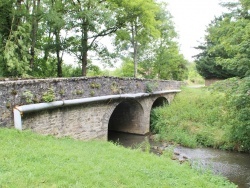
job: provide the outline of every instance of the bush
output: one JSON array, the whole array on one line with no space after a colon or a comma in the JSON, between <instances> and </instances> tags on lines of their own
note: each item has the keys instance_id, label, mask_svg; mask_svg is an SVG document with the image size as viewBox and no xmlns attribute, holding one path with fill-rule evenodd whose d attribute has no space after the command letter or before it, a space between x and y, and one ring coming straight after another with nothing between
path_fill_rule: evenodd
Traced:
<instances>
[{"instance_id":1,"label":"bush","mask_svg":"<svg viewBox=\"0 0 250 188\"><path fill-rule=\"evenodd\" d=\"M185 88L181 93L177 95L173 101L170 106L166 106L162 108L158 108L153 111L151 118L152 119L151 130L155 133L159 133L161 139L170 141L174 141L188 147L195 147L199 145L207 146L211 146L217 148L221 147L225 147L225 142L228 148L230 145L226 136L228 134L228 130L230 126L228 120L228 111L225 106L226 100L225 94L220 92L210 91L206 88L196 89L191 89Z\"/></svg>"},{"instance_id":2,"label":"bush","mask_svg":"<svg viewBox=\"0 0 250 188\"><path fill-rule=\"evenodd\" d=\"M218 82L208 88L196 89L185 89L179 94L177 96L170 106L164 106L166 107L156 109L152 114L152 123L151 128L153 132L160 134L159 138L177 142L185 146L192 147L200 145L217 148L230 149L240 151L250 151L250 76L243 79L233 78Z\"/></svg>"},{"instance_id":3,"label":"bush","mask_svg":"<svg viewBox=\"0 0 250 188\"><path fill-rule=\"evenodd\" d=\"M42 99L44 102L53 102L55 99L55 93L53 88L50 88L43 94Z\"/></svg>"},{"instance_id":4,"label":"bush","mask_svg":"<svg viewBox=\"0 0 250 188\"><path fill-rule=\"evenodd\" d=\"M231 91L227 94L229 99L228 104L231 111L230 112L231 118L234 119L234 123L232 127L231 136L232 140L236 143L237 150L244 151L250 151L250 77L249 77L244 78L244 79L236 81L237 85L237 87L233 87Z\"/></svg>"}]
</instances>

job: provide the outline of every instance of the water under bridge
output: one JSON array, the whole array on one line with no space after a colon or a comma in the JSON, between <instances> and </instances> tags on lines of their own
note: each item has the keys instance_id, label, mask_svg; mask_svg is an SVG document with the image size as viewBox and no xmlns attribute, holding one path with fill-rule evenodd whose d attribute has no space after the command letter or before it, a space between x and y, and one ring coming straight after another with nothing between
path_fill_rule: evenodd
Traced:
<instances>
[{"instance_id":1,"label":"water under bridge","mask_svg":"<svg viewBox=\"0 0 250 188\"><path fill-rule=\"evenodd\" d=\"M43 134L49 134L57 136L69 136L78 139L88 140L93 139L107 139L109 130L139 134L147 134L150 130L150 114L152 109L167 103L168 104L172 101L176 93L180 92L180 87L181 83L177 81L153 80L126 78L104 77L83 77L79 78L34 79L24 80L6 80L0 81L0 127L14 127L21 130L26 129L31 129L36 132Z\"/></svg>"}]
</instances>

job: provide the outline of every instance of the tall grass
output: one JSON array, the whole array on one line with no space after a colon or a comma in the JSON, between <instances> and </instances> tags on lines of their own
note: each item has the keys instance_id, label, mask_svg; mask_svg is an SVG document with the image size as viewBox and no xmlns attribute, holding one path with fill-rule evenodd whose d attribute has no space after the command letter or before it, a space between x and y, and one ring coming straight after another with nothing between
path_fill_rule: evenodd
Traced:
<instances>
[{"instance_id":1,"label":"tall grass","mask_svg":"<svg viewBox=\"0 0 250 188\"><path fill-rule=\"evenodd\" d=\"M0 157L0 188L6 188L51 187L108 187L139 187L164 187L168 188L177 187L193 188L197 187L237 187L220 177L214 176L209 173L201 173L196 170L191 168L188 164L180 164L165 157L159 157L155 155L135 150L126 149L111 143L96 141L87 142L64 138L58 139L51 136L43 136L37 135L28 131L21 132L14 130L1 128L0 131L1 148Z\"/></svg>"},{"instance_id":2,"label":"tall grass","mask_svg":"<svg viewBox=\"0 0 250 188\"><path fill-rule=\"evenodd\" d=\"M184 88L182 92L176 96L174 100L171 105L156 109L153 113L152 118L152 125L154 132L159 133L160 139L164 139L170 141L174 141L188 147L197 147L198 145L209 146L216 148L224 148L228 149L232 147L229 140L230 128L231 127L230 122L228 118L228 111L226 105L225 106L226 100L225 96L222 92L210 91L205 88L194 89L188 88Z\"/></svg>"}]
</instances>

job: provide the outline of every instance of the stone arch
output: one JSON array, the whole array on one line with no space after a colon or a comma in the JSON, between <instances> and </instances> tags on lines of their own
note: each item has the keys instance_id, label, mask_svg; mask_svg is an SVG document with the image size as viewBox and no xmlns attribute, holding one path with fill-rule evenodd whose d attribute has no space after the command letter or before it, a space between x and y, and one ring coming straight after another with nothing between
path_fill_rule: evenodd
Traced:
<instances>
[{"instance_id":1,"label":"stone arch","mask_svg":"<svg viewBox=\"0 0 250 188\"><path fill-rule=\"evenodd\" d=\"M153 103L150 110L150 114L149 129L151 133L152 131L152 125L151 127L152 123L152 118L151 120L152 116L152 112L155 108L160 107L161 107L167 104L168 106L169 104L169 102L167 98L161 96L161 97L156 98Z\"/></svg>"},{"instance_id":2,"label":"stone arch","mask_svg":"<svg viewBox=\"0 0 250 188\"><path fill-rule=\"evenodd\" d=\"M108 130L111 131L125 132L130 133L141 134L144 130L143 121L144 115L144 111L142 106L138 101L130 99L127 99L122 101L115 107L109 119L108 126Z\"/></svg>"},{"instance_id":3,"label":"stone arch","mask_svg":"<svg viewBox=\"0 0 250 188\"><path fill-rule=\"evenodd\" d=\"M166 98L161 96L161 97L156 98L156 101L155 99L152 105L151 110L158 107L164 106L165 104L169 104L168 98L167 100Z\"/></svg>"}]
</instances>

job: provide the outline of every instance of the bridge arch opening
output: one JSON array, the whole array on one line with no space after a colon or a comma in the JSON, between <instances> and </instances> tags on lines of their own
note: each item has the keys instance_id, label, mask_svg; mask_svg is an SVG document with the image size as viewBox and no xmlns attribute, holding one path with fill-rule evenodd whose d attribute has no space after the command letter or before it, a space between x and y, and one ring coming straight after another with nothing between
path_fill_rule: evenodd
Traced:
<instances>
[{"instance_id":1,"label":"bridge arch opening","mask_svg":"<svg viewBox=\"0 0 250 188\"><path fill-rule=\"evenodd\" d=\"M150 112L150 131L151 133L155 133L156 131L154 127L154 123L156 123L152 121L155 121L155 114L154 110L159 107L162 107L166 105L169 105L169 101L164 97L158 97L154 102L152 105Z\"/></svg>"},{"instance_id":2,"label":"bridge arch opening","mask_svg":"<svg viewBox=\"0 0 250 188\"><path fill-rule=\"evenodd\" d=\"M163 105L169 104L168 100L164 97L158 97L154 102L152 106L151 110L155 108L165 106Z\"/></svg>"},{"instance_id":3,"label":"bridge arch opening","mask_svg":"<svg viewBox=\"0 0 250 188\"><path fill-rule=\"evenodd\" d=\"M112 140L112 136L113 132L122 132L129 133L140 134L143 127L142 122L144 114L143 108L142 107L140 103L135 100L125 100L123 101L117 105L110 117L108 125L108 140Z\"/></svg>"}]
</instances>

